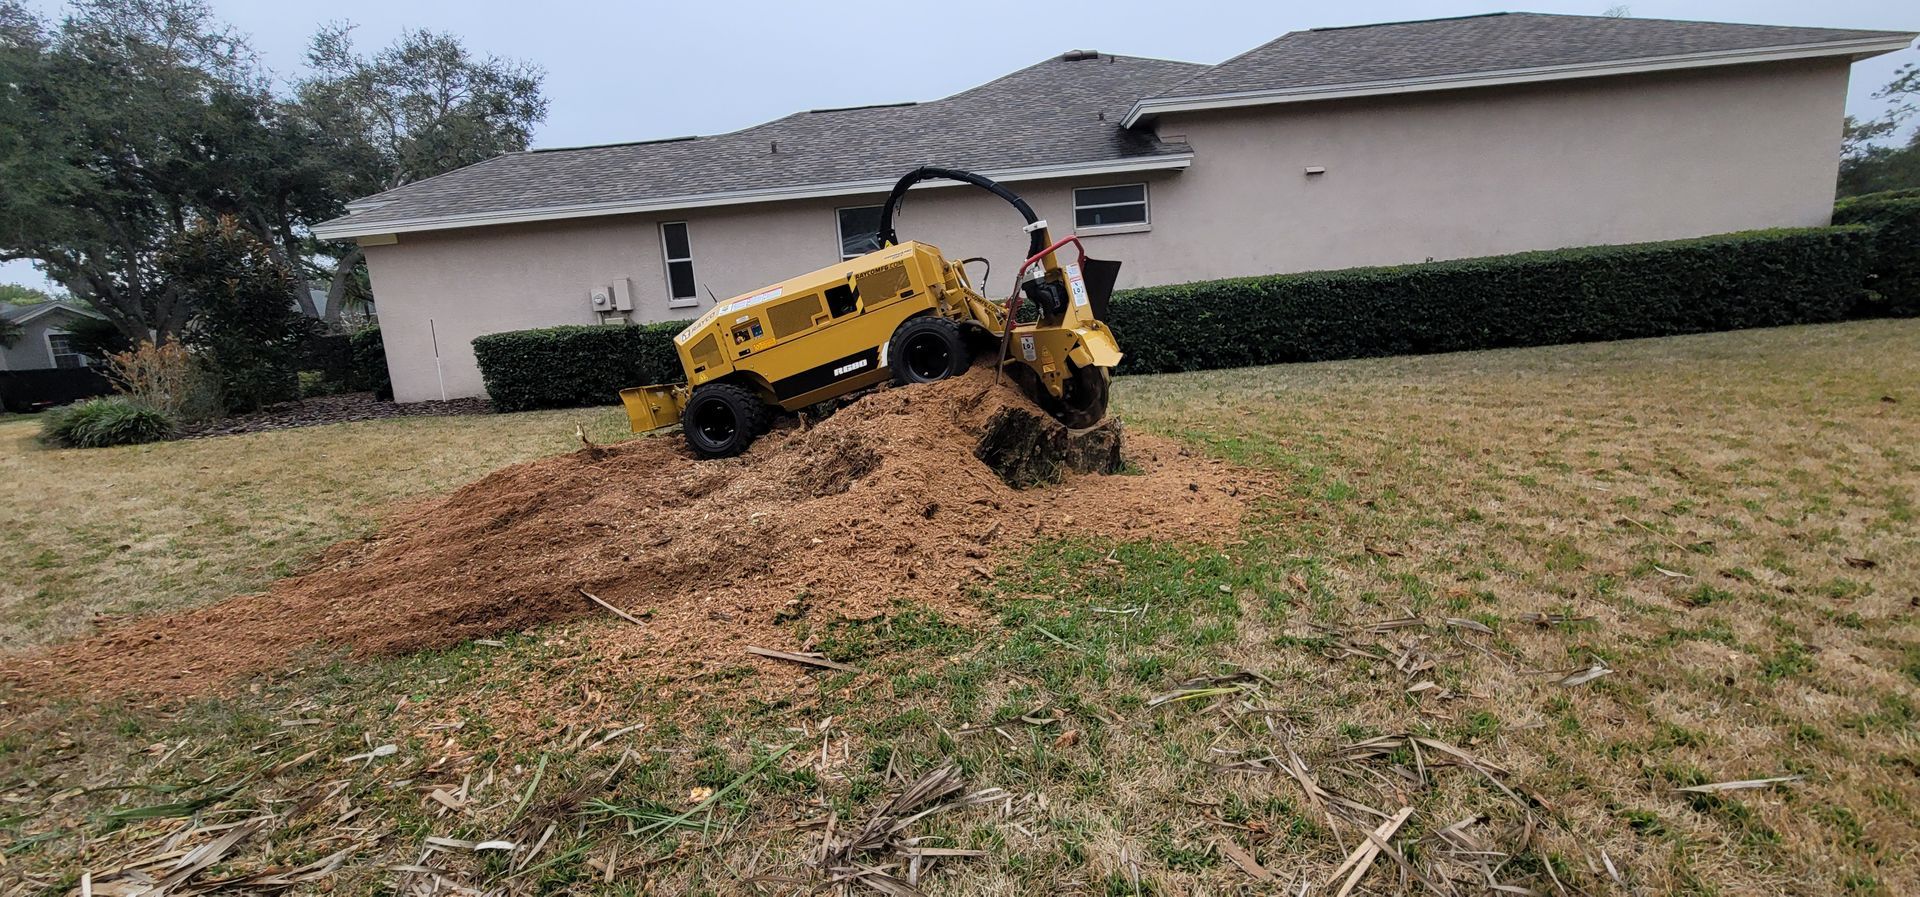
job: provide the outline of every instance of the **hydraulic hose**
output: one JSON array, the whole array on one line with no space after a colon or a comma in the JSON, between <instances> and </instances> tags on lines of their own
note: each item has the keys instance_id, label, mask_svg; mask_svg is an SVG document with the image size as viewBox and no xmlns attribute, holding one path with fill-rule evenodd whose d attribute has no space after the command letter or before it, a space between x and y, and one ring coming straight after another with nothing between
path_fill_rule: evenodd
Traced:
<instances>
[{"instance_id":1,"label":"hydraulic hose","mask_svg":"<svg viewBox=\"0 0 1920 897\"><path fill-rule=\"evenodd\" d=\"M982 188L1009 202L1023 217L1027 224L1032 225L1040 220L1025 200L1010 190L986 177L966 171L928 166L922 166L908 173L897 181L884 204L877 235L882 247L898 243L894 220L895 213L908 189L923 180L942 179L958 181ZM1045 228L1035 228L1030 233L1030 245L1027 256L1034 257L1043 255L1048 243ZM1016 282L1022 274L1016 273Z\"/></svg>"}]
</instances>

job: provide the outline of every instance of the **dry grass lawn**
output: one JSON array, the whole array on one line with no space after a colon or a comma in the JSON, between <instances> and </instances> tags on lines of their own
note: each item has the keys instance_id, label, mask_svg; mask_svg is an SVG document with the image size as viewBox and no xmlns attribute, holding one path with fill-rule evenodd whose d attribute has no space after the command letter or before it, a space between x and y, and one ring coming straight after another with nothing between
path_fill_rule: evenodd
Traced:
<instances>
[{"instance_id":1,"label":"dry grass lawn","mask_svg":"<svg viewBox=\"0 0 1920 897\"><path fill-rule=\"evenodd\" d=\"M602 441L626 437L624 418L613 408L511 415L407 418L98 450L53 450L37 445L38 420L27 415L0 418L0 479L8 484L8 500L0 509L0 552L10 572L0 579L0 650L45 643L85 631L95 616L153 613L253 591L289 573L330 543L369 533L397 500L445 491L507 464L569 449L577 422Z\"/></svg>"},{"instance_id":2,"label":"dry grass lawn","mask_svg":"<svg viewBox=\"0 0 1920 897\"><path fill-rule=\"evenodd\" d=\"M1337 894L1359 855L1357 893L1714 894L1920 894L1920 369L1920 320L1871 322L1618 343L1123 379L1117 408L1130 422L1276 472L1286 485L1225 551L1154 543L1044 545L980 590L990 622L963 627L907 606L881 621L795 621L796 636L865 673L795 672L788 698L768 703L728 697L748 668L712 670L694 685L620 681L596 671L597 620L426 655L358 664L316 663L232 698L176 709L61 705L0 720L1 895L74 893L83 869L112 884L144 873L111 869L249 830L198 880L257 885L276 876L329 892L877 893L872 868L918 879L926 893ZM18 642L75 632L93 611L180 605L256 587L332 538L361 532L384 502L452 485L493 464L566 447L572 416L383 423L104 454L43 453L0 424L0 466L47 500L8 505L8 552L48 560L8 576L6 626ZM895 797L951 764L959 806Z\"/></svg>"}]
</instances>

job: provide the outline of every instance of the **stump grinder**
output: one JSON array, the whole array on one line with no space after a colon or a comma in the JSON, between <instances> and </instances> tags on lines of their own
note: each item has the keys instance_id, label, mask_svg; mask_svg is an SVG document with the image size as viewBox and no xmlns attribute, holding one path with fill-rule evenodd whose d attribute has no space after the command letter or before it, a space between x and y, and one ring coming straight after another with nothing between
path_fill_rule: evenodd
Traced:
<instances>
[{"instance_id":1,"label":"stump grinder","mask_svg":"<svg viewBox=\"0 0 1920 897\"><path fill-rule=\"evenodd\" d=\"M1040 407L1071 429L1093 426L1105 417L1110 371L1123 357L1103 320L1121 263L1089 258L1076 236L1052 240L1047 225L1019 195L983 176L953 169L920 167L895 183L881 212L877 250L719 303L674 337L686 383L632 387L620 393L635 433L678 424L696 455L713 458L737 455L770 428L773 415L813 407L891 379L896 385L938 381L968 370L976 351L996 353L999 371L1019 383ZM977 257L950 263L934 245L897 239L893 219L908 188L928 179L953 180L980 187L1006 200L1023 216L1030 243L1013 291L1003 303L989 300L972 284L966 266L989 262ZM1071 243L1078 261L1062 265L1056 255Z\"/></svg>"}]
</instances>

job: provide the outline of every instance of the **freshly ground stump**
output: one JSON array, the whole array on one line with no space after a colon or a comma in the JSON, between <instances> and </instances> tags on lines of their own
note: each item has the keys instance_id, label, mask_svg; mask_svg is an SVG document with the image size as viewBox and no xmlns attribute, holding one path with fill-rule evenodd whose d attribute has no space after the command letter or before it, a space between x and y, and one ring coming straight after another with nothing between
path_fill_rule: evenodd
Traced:
<instances>
[{"instance_id":1,"label":"freshly ground stump","mask_svg":"<svg viewBox=\"0 0 1920 897\"><path fill-rule=\"evenodd\" d=\"M1113 474L1123 469L1124 428L1120 419L1110 417L1091 427L1073 431L1049 416L1034 410L1015 406L1000 409L987 421L974 455L1007 483L1019 489L1059 482L1069 474Z\"/></svg>"}]
</instances>

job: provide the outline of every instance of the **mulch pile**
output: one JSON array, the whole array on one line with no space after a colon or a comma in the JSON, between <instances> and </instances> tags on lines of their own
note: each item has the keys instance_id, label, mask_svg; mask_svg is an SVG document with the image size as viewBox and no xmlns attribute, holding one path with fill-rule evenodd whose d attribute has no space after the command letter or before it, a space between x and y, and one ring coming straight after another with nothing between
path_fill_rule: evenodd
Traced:
<instances>
[{"instance_id":1,"label":"mulch pile","mask_svg":"<svg viewBox=\"0 0 1920 897\"><path fill-rule=\"evenodd\" d=\"M344 649L359 657L410 652L586 616L613 617L584 598L583 590L645 619L640 627L614 620L607 638L626 641L616 653L635 675L749 663L791 675L796 669L744 654L746 645L793 650L792 620L871 619L904 599L958 619L974 614L965 587L1037 539L1073 534L1215 542L1232 537L1249 502L1265 489L1256 477L1157 437L1129 433L1125 475L1071 477L1059 485L1016 491L972 455L984 425L1000 408L1032 406L1017 390L979 368L967 376L928 386L880 390L810 427L775 430L736 460L696 461L678 437L644 438L507 467L438 500L416 504L369 539L335 545L308 571L256 593L184 613L133 620L89 638L0 660L0 677L39 693L131 695L167 699L228 690L242 677L282 668L311 649Z\"/></svg>"},{"instance_id":2,"label":"mulch pile","mask_svg":"<svg viewBox=\"0 0 1920 897\"><path fill-rule=\"evenodd\" d=\"M189 424L182 428L178 438L188 439L290 429L328 424L414 416L438 416L491 413L494 409L487 398L472 398L424 402L398 403L376 399L372 392L356 392L327 396L320 396L274 405L253 413L232 416L202 423Z\"/></svg>"}]
</instances>

